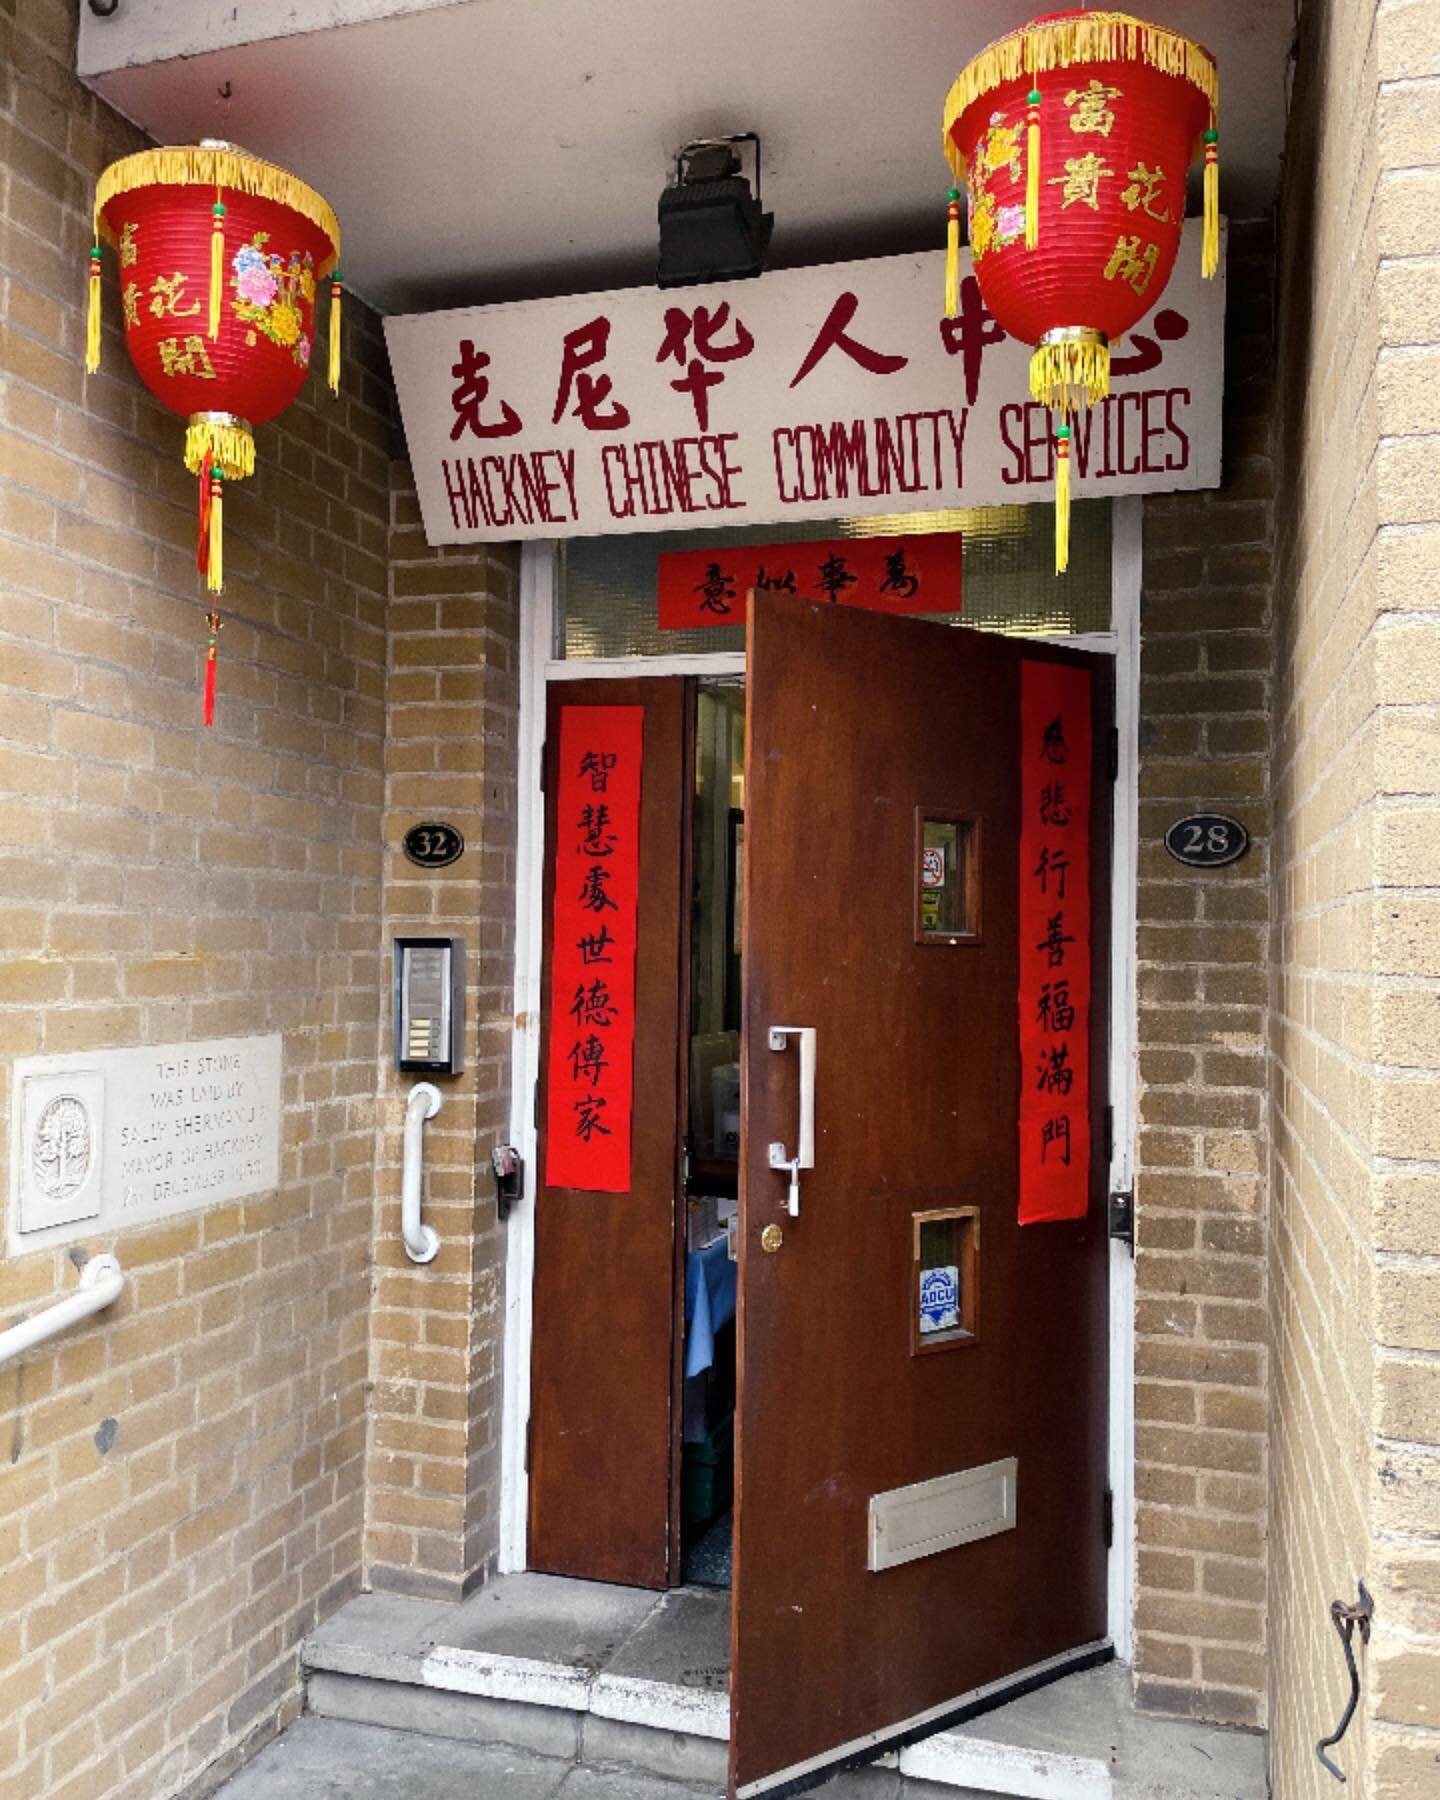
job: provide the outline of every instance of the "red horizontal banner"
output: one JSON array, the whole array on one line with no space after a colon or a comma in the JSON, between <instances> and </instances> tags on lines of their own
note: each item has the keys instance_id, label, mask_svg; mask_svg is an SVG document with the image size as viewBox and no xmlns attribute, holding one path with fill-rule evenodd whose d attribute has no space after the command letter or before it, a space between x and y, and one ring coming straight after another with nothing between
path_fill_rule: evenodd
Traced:
<instances>
[{"instance_id":1,"label":"red horizontal banner","mask_svg":"<svg viewBox=\"0 0 1440 1800\"><path fill-rule=\"evenodd\" d=\"M1089 1204L1091 941L1090 868L1091 699L1089 670L1069 665L1025 659L1021 674L1021 777L1019 997L1020 1100L1019 1223L1084 1218Z\"/></svg>"},{"instance_id":2,"label":"red horizontal banner","mask_svg":"<svg viewBox=\"0 0 1440 1800\"><path fill-rule=\"evenodd\" d=\"M549 1014L547 1020L546 1185L574 1190L623 1193L630 1190L643 715L642 706L565 706L561 711L555 804L556 836Z\"/></svg>"},{"instance_id":3,"label":"red horizontal banner","mask_svg":"<svg viewBox=\"0 0 1440 1800\"><path fill-rule=\"evenodd\" d=\"M788 544L737 546L660 554L658 561L659 624L663 630L744 624L749 591L780 591L808 599L894 614L955 613L962 608L962 533L935 534L793 542Z\"/></svg>"}]
</instances>

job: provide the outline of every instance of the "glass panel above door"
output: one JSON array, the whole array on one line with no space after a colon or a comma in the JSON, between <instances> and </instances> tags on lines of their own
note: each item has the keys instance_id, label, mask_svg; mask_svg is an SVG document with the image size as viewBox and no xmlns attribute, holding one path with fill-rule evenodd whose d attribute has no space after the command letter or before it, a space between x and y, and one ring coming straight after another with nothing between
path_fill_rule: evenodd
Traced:
<instances>
[{"instance_id":1,"label":"glass panel above door","mask_svg":"<svg viewBox=\"0 0 1440 1800\"><path fill-rule=\"evenodd\" d=\"M571 539L559 545L555 656L566 659L708 654L744 650L744 624L719 623L696 629L662 629L659 615L658 558L671 552L714 551L717 584L746 546L819 543L829 540L919 537L937 533L961 534L963 583L960 609L919 615L949 623L1014 635L1052 636L1108 631L1110 624L1111 564L1111 503L1106 500L1077 501L1072 513L1070 565L1066 576L1054 574L1053 514L1047 506L995 507L702 531Z\"/></svg>"}]
</instances>

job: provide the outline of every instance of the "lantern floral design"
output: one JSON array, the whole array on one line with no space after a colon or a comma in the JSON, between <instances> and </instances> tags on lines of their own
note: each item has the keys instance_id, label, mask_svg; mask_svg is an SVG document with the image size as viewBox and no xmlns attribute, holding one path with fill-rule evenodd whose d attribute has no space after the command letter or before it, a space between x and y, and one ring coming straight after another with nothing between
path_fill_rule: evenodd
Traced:
<instances>
[{"instance_id":1,"label":"lantern floral design","mask_svg":"<svg viewBox=\"0 0 1440 1800\"><path fill-rule=\"evenodd\" d=\"M1056 567L1063 571L1068 557L1070 425L1064 417L1108 395L1110 346L1152 309L1169 281L1183 226L1188 167L1202 153L1205 165L1202 272L1214 276L1219 260L1217 69L1208 50L1171 30L1116 12L1063 12L1043 16L989 45L956 78L945 105L943 139L954 180L949 199L948 313L957 311L960 202L967 202L973 269L988 310L1009 334L1034 346L1030 368L1031 397L1063 415L1056 429L1057 489Z\"/></svg>"},{"instance_id":2,"label":"lantern floral design","mask_svg":"<svg viewBox=\"0 0 1440 1800\"><path fill-rule=\"evenodd\" d=\"M253 427L274 418L297 398L311 362L319 284L329 278L329 383L338 392L341 309L338 222L324 198L287 171L221 142L157 149L126 157L101 173L95 197L95 243L91 253L86 369L93 374L100 362L102 240L117 252L127 349L143 382L168 408L187 418L185 466L200 479L200 524L196 563L212 596L223 591L222 487L255 471ZM219 610L212 600L205 674L205 723L213 723Z\"/></svg>"}]
</instances>

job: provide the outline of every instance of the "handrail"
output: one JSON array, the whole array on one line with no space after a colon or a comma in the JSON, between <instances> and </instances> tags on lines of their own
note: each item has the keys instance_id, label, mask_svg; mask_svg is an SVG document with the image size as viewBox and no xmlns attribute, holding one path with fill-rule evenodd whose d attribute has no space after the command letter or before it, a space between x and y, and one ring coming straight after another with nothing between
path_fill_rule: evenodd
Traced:
<instances>
[{"instance_id":1,"label":"handrail","mask_svg":"<svg viewBox=\"0 0 1440 1800\"><path fill-rule=\"evenodd\" d=\"M87 1262L81 1274L79 1289L54 1304L0 1333L0 1367L13 1360L31 1348L56 1336L62 1331L113 1304L124 1290L125 1276L117 1258L109 1254L96 1257Z\"/></svg>"},{"instance_id":2,"label":"handrail","mask_svg":"<svg viewBox=\"0 0 1440 1800\"><path fill-rule=\"evenodd\" d=\"M402 1236L406 1253L412 1262L424 1264L433 1260L440 1250L438 1233L421 1222L422 1186L422 1146L424 1121L435 1116L442 1105L442 1094L432 1083L420 1082L412 1088L406 1102L403 1142L402 1190Z\"/></svg>"}]
</instances>

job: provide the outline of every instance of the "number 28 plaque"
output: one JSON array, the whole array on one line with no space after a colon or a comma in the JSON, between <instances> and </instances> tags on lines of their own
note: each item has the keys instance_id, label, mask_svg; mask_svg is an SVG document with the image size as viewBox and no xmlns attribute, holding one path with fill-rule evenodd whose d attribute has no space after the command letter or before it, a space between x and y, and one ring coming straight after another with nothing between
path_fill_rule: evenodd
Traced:
<instances>
[{"instance_id":1,"label":"number 28 plaque","mask_svg":"<svg viewBox=\"0 0 1440 1800\"><path fill-rule=\"evenodd\" d=\"M1170 826L1164 839L1166 849L1178 861L1190 867L1218 867L1238 860L1248 848L1249 838L1245 825L1225 815L1195 814L1181 819Z\"/></svg>"}]
</instances>

